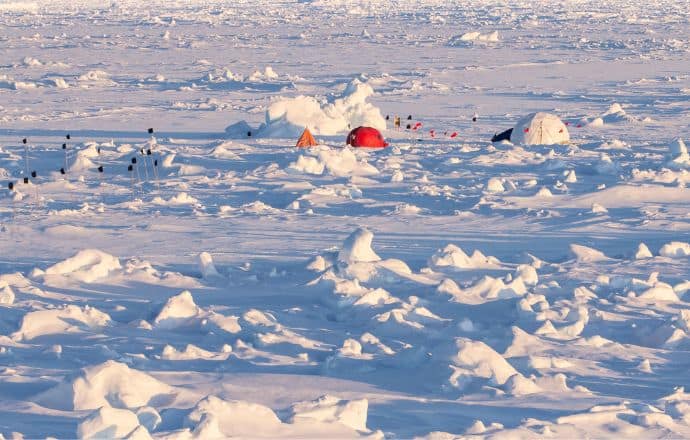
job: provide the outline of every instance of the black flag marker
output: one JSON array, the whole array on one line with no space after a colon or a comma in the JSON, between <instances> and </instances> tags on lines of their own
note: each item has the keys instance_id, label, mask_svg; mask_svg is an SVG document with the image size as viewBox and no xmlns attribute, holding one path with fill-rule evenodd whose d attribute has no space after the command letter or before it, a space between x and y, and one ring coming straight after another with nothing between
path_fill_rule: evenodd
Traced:
<instances>
[{"instance_id":1,"label":"black flag marker","mask_svg":"<svg viewBox=\"0 0 690 440\"><path fill-rule=\"evenodd\" d=\"M97 152L100 156L101 151L101 147L99 147L101 146L97 147Z\"/></svg>"},{"instance_id":2,"label":"black flag marker","mask_svg":"<svg viewBox=\"0 0 690 440\"><path fill-rule=\"evenodd\" d=\"M102 165L98 167L98 169L99 173L103 173L104 168L103 167Z\"/></svg>"},{"instance_id":3,"label":"black flag marker","mask_svg":"<svg viewBox=\"0 0 690 440\"><path fill-rule=\"evenodd\" d=\"M152 153L151 149L149 149L151 148L147 149L146 154L150 156Z\"/></svg>"},{"instance_id":4,"label":"black flag marker","mask_svg":"<svg viewBox=\"0 0 690 440\"><path fill-rule=\"evenodd\" d=\"M472 117L472 122L476 122L477 121L477 117L475 116Z\"/></svg>"},{"instance_id":5,"label":"black flag marker","mask_svg":"<svg viewBox=\"0 0 690 440\"><path fill-rule=\"evenodd\" d=\"M406 129L409 129L407 130L411 129L411 124L407 124L406 127Z\"/></svg>"},{"instance_id":6,"label":"black flag marker","mask_svg":"<svg viewBox=\"0 0 690 440\"><path fill-rule=\"evenodd\" d=\"M407 118L407 120L412 120L412 115L409 115Z\"/></svg>"},{"instance_id":7,"label":"black flag marker","mask_svg":"<svg viewBox=\"0 0 690 440\"><path fill-rule=\"evenodd\" d=\"M65 150L67 148L67 144L65 143L62 144L62 149Z\"/></svg>"},{"instance_id":8,"label":"black flag marker","mask_svg":"<svg viewBox=\"0 0 690 440\"><path fill-rule=\"evenodd\" d=\"M28 177L24 177L23 180L24 184L28 184L29 183L29 179Z\"/></svg>"},{"instance_id":9,"label":"black flag marker","mask_svg":"<svg viewBox=\"0 0 690 440\"><path fill-rule=\"evenodd\" d=\"M66 174L65 170L66 169L62 168L61 167L60 172L62 175Z\"/></svg>"},{"instance_id":10,"label":"black flag marker","mask_svg":"<svg viewBox=\"0 0 690 440\"><path fill-rule=\"evenodd\" d=\"M248 131L247 134L248 137L251 137L252 135L251 131Z\"/></svg>"},{"instance_id":11,"label":"black flag marker","mask_svg":"<svg viewBox=\"0 0 690 440\"><path fill-rule=\"evenodd\" d=\"M22 141L23 144L27 144L27 140L25 137Z\"/></svg>"},{"instance_id":12,"label":"black flag marker","mask_svg":"<svg viewBox=\"0 0 690 440\"><path fill-rule=\"evenodd\" d=\"M142 148L141 147L140 152L143 156L144 154L144 149Z\"/></svg>"},{"instance_id":13,"label":"black flag marker","mask_svg":"<svg viewBox=\"0 0 690 440\"><path fill-rule=\"evenodd\" d=\"M148 132L149 134L153 134L154 130L153 128L148 128Z\"/></svg>"},{"instance_id":14,"label":"black flag marker","mask_svg":"<svg viewBox=\"0 0 690 440\"><path fill-rule=\"evenodd\" d=\"M129 172L133 171L133 166L131 165L128 166L128 171L131 171Z\"/></svg>"},{"instance_id":15,"label":"black flag marker","mask_svg":"<svg viewBox=\"0 0 690 440\"><path fill-rule=\"evenodd\" d=\"M32 178L36 178L37 177L37 173L35 170L31 172L31 174Z\"/></svg>"},{"instance_id":16,"label":"black flag marker","mask_svg":"<svg viewBox=\"0 0 690 440\"><path fill-rule=\"evenodd\" d=\"M390 118L390 116L388 115L386 115L385 120L387 120L387 122Z\"/></svg>"},{"instance_id":17,"label":"black flag marker","mask_svg":"<svg viewBox=\"0 0 690 440\"><path fill-rule=\"evenodd\" d=\"M66 137L66 139L70 140L71 138L70 134L67 134Z\"/></svg>"},{"instance_id":18,"label":"black flag marker","mask_svg":"<svg viewBox=\"0 0 690 440\"><path fill-rule=\"evenodd\" d=\"M133 164L136 164L137 162L136 156L135 158L134 156L131 160L132 165Z\"/></svg>"},{"instance_id":19,"label":"black flag marker","mask_svg":"<svg viewBox=\"0 0 690 440\"><path fill-rule=\"evenodd\" d=\"M11 191L13 191L14 187L14 183L13 182L9 182L8 185L8 189Z\"/></svg>"},{"instance_id":20,"label":"black flag marker","mask_svg":"<svg viewBox=\"0 0 690 440\"><path fill-rule=\"evenodd\" d=\"M154 166L157 167L158 165L158 159L155 159L154 162Z\"/></svg>"}]
</instances>

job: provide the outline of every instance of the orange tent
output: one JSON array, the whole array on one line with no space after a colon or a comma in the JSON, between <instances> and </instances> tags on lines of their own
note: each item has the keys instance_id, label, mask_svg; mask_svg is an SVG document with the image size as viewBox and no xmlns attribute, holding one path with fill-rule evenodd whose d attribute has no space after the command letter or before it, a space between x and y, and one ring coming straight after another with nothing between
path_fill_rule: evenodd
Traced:
<instances>
[{"instance_id":1,"label":"orange tent","mask_svg":"<svg viewBox=\"0 0 690 440\"><path fill-rule=\"evenodd\" d=\"M296 147L304 148L306 147L310 147L318 145L318 144L315 139L307 128L306 127L296 144Z\"/></svg>"}]
</instances>

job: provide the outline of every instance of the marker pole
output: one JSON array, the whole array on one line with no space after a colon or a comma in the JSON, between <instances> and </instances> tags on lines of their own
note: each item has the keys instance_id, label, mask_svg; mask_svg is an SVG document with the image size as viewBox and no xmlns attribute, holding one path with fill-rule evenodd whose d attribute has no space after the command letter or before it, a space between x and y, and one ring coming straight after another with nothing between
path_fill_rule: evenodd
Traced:
<instances>
[{"instance_id":1,"label":"marker pole","mask_svg":"<svg viewBox=\"0 0 690 440\"><path fill-rule=\"evenodd\" d=\"M15 224L16 214L16 204L14 194L14 182L8 182L7 186L10 194L12 207L12 212L10 220L10 225L8 229L11 233L11 227Z\"/></svg>"},{"instance_id":2,"label":"marker pole","mask_svg":"<svg viewBox=\"0 0 690 440\"><path fill-rule=\"evenodd\" d=\"M137 184L138 186L141 182L141 179L137 163L137 159L138 158L134 157L131 159L131 163L133 167L136 171L137 179Z\"/></svg>"},{"instance_id":3,"label":"marker pole","mask_svg":"<svg viewBox=\"0 0 690 440\"><path fill-rule=\"evenodd\" d=\"M103 173L104 169L102 165L99 165L97 169L98 170L99 180L99 190L101 197L101 204L105 206L105 200L103 186Z\"/></svg>"},{"instance_id":4,"label":"marker pole","mask_svg":"<svg viewBox=\"0 0 690 440\"><path fill-rule=\"evenodd\" d=\"M29 159L28 142L26 138L25 137L22 141L24 146L25 154L25 175L28 176L29 172Z\"/></svg>"},{"instance_id":5,"label":"marker pole","mask_svg":"<svg viewBox=\"0 0 690 440\"><path fill-rule=\"evenodd\" d=\"M132 192L132 202L134 202L135 198L135 185L134 180L133 165L131 164L129 165L128 166L128 171L130 175L131 188Z\"/></svg>"},{"instance_id":6,"label":"marker pole","mask_svg":"<svg viewBox=\"0 0 690 440\"><path fill-rule=\"evenodd\" d=\"M153 155L153 151L154 147L157 143L154 136L154 129L149 127L148 132L151 136L148 149L146 151L146 156L151 156L153 172L154 177L156 185L158 191L160 191L159 177L158 168L158 159Z\"/></svg>"},{"instance_id":7,"label":"marker pole","mask_svg":"<svg viewBox=\"0 0 690 440\"><path fill-rule=\"evenodd\" d=\"M147 158L145 152L144 148L140 149L140 153L141 153L144 165L146 182L149 182L149 178L148 167Z\"/></svg>"},{"instance_id":8,"label":"marker pole","mask_svg":"<svg viewBox=\"0 0 690 440\"><path fill-rule=\"evenodd\" d=\"M153 165L154 173L157 189L160 193L159 175L158 170L158 159L154 159L153 161Z\"/></svg>"},{"instance_id":9,"label":"marker pole","mask_svg":"<svg viewBox=\"0 0 690 440\"><path fill-rule=\"evenodd\" d=\"M34 194L36 201L36 206L41 208L42 204L39 195L37 177L37 173L34 169L31 173L31 177L32 179L31 181L34 187Z\"/></svg>"}]
</instances>

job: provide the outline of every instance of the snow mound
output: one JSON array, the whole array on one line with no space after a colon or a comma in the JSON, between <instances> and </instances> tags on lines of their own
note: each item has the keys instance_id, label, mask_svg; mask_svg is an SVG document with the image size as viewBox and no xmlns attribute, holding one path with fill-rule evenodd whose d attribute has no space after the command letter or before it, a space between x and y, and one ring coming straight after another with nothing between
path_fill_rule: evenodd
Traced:
<instances>
[{"instance_id":1,"label":"snow mound","mask_svg":"<svg viewBox=\"0 0 690 440\"><path fill-rule=\"evenodd\" d=\"M123 408L136 408L147 405L151 402L169 397L174 391L170 386L141 371L132 369L125 364L110 360L98 365L83 368L75 378L65 381L51 389L38 395L36 400L43 405L52 408L68 410L92 410L104 407Z\"/></svg>"},{"instance_id":2,"label":"snow mound","mask_svg":"<svg viewBox=\"0 0 690 440\"><path fill-rule=\"evenodd\" d=\"M290 408L291 415L288 420L291 423L298 423L308 421L316 421L329 424L332 423L339 423L358 431L368 431L366 426L368 407L368 399L350 400L341 400L340 398L330 395L324 395L313 401L305 402L301 402L294 405Z\"/></svg>"},{"instance_id":3,"label":"snow mound","mask_svg":"<svg viewBox=\"0 0 690 440\"><path fill-rule=\"evenodd\" d=\"M199 254L199 267L201 274L204 279L215 278L221 277L216 268L211 255L207 252L203 252Z\"/></svg>"},{"instance_id":4,"label":"snow mound","mask_svg":"<svg viewBox=\"0 0 690 440\"><path fill-rule=\"evenodd\" d=\"M12 288L4 281L0 279L0 305L11 305L15 302L16 295Z\"/></svg>"},{"instance_id":5,"label":"snow mound","mask_svg":"<svg viewBox=\"0 0 690 440\"><path fill-rule=\"evenodd\" d=\"M300 155L297 161L289 164L289 169L295 170L307 174L322 175L325 169L324 163L317 158Z\"/></svg>"},{"instance_id":6,"label":"snow mound","mask_svg":"<svg viewBox=\"0 0 690 440\"><path fill-rule=\"evenodd\" d=\"M107 407L101 407L81 421L77 429L77 438L86 439L119 438L132 437L129 435L140 428L142 429L137 432L137 438L151 438L146 429L140 425L137 415L127 409L122 409Z\"/></svg>"},{"instance_id":7,"label":"snow mound","mask_svg":"<svg viewBox=\"0 0 690 440\"><path fill-rule=\"evenodd\" d=\"M222 143L216 146L212 151L210 155L217 159L240 160L240 156L234 152L227 148L233 144L229 143Z\"/></svg>"},{"instance_id":8,"label":"snow mound","mask_svg":"<svg viewBox=\"0 0 690 440\"><path fill-rule=\"evenodd\" d=\"M96 249L87 249L79 251L75 256L69 258L50 267L45 270L45 275L59 275L75 279L87 283L91 283L99 279L105 278L113 271L121 269L121 265L119 259L111 255Z\"/></svg>"},{"instance_id":9,"label":"snow mound","mask_svg":"<svg viewBox=\"0 0 690 440\"><path fill-rule=\"evenodd\" d=\"M449 41L449 46L463 46L473 42L481 42L486 43L491 42L491 43L499 41L499 36L498 31L494 31L486 33L482 33L477 31L469 32L451 37Z\"/></svg>"},{"instance_id":10,"label":"snow mound","mask_svg":"<svg viewBox=\"0 0 690 440\"><path fill-rule=\"evenodd\" d=\"M540 393L544 390L536 384L533 380L529 379L518 373L516 373L507 380L505 384L505 389L507 393L514 396L517 396Z\"/></svg>"},{"instance_id":11,"label":"snow mound","mask_svg":"<svg viewBox=\"0 0 690 440\"><path fill-rule=\"evenodd\" d=\"M446 284L444 292L452 295L454 302L467 303L479 303L491 300L509 298L514 298L524 296L527 292L527 288L525 282L521 276L517 276L507 283L501 279L492 277L487 275L482 278L473 285L465 289L459 289L455 290L453 287L457 288L457 285L452 287Z\"/></svg>"},{"instance_id":12,"label":"snow mound","mask_svg":"<svg viewBox=\"0 0 690 440\"><path fill-rule=\"evenodd\" d=\"M14 340L31 340L40 336L58 334L72 333L97 332L112 323L111 319L109 315L95 308L88 306L81 307L74 305L68 305L56 309L35 311L27 313L22 319L20 327L12 336Z\"/></svg>"},{"instance_id":13,"label":"snow mound","mask_svg":"<svg viewBox=\"0 0 690 440\"><path fill-rule=\"evenodd\" d=\"M161 359L168 360L195 360L199 359L210 360L226 360L232 351L231 346L225 345L221 353L216 353L203 349L192 344L188 344L184 350L180 351L169 345L165 346L161 354Z\"/></svg>"},{"instance_id":14,"label":"snow mound","mask_svg":"<svg viewBox=\"0 0 690 440\"><path fill-rule=\"evenodd\" d=\"M430 258L429 263L433 268L452 267L464 269L489 268L495 268L500 267L501 262L496 257L490 256L486 256L478 250L475 250L470 257L459 247L450 243L445 248L437 250L435 254Z\"/></svg>"},{"instance_id":15,"label":"snow mound","mask_svg":"<svg viewBox=\"0 0 690 440\"><path fill-rule=\"evenodd\" d=\"M652 258L653 256L647 245L643 243L639 243L638 248L634 256L634 259L638 260Z\"/></svg>"},{"instance_id":16,"label":"snow mound","mask_svg":"<svg viewBox=\"0 0 690 440\"><path fill-rule=\"evenodd\" d=\"M485 191L491 193L500 193L505 191L505 187L504 187L502 179L494 177L493 177L488 180L488 181L485 187Z\"/></svg>"},{"instance_id":17,"label":"snow mound","mask_svg":"<svg viewBox=\"0 0 690 440\"><path fill-rule=\"evenodd\" d=\"M598 250L588 247L580 245L574 244L570 244L570 251L573 257L579 262L590 262L588 263L606 261L612 260L602 252Z\"/></svg>"},{"instance_id":18,"label":"snow mound","mask_svg":"<svg viewBox=\"0 0 690 440\"><path fill-rule=\"evenodd\" d=\"M368 404L366 399L348 401L333 396L325 395L313 401L296 403L288 410L287 423L282 422L270 407L245 401L226 400L210 395L199 401L189 414L184 423L193 438L232 438L236 437L249 438L353 438L372 433L366 427Z\"/></svg>"},{"instance_id":19,"label":"snow mound","mask_svg":"<svg viewBox=\"0 0 690 440\"><path fill-rule=\"evenodd\" d=\"M293 98L281 99L272 103L266 111L266 122L259 130L259 135L269 137L291 138L300 136L305 127L309 128L313 135L335 135L358 126L370 126L383 131L386 127L386 122L379 109L366 101L374 92L371 86L356 79L349 83L340 97L329 103L320 101L315 98L301 95Z\"/></svg>"},{"instance_id":20,"label":"snow mound","mask_svg":"<svg viewBox=\"0 0 690 440\"><path fill-rule=\"evenodd\" d=\"M190 292L186 290L179 294L168 299L167 301L154 320L154 323L157 327L165 329L171 329L187 325L189 321L199 317L203 311L196 305Z\"/></svg>"},{"instance_id":21,"label":"snow mound","mask_svg":"<svg viewBox=\"0 0 690 440\"><path fill-rule=\"evenodd\" d=\"M534 334L547 336L554 339L565 340L570 340L579 337L582 332L589 321L589 312L587 308L583 307L578 307L578 308L571 310L567 317L569 320L566 324L558 328L556 328L550 320L546 320L542 326L536 330Z\"/></svg>"},{"instance_id":22,"label":"snow mound","mask_svg":"<svg viewBox=\"0 0 690 440\"><path fill-rule=\"evenodd\" d=\"M612 103L608 110L600 116L604 123L629 122L637 121L638 119L634 117L627 114L620 104L616 103Z\"/></svg>"},{"instance_id":23,"label":"snow mound","mask_svg":"<svg viewBox=\"0 0 690 440\"><path fill-rule=\"evenodd\" d=\"M459 389L464 389L472 382L479 378L489 379L489 382L494 385L503 385L513 376L519 374L500 354L484 343L467 338L457 338L455 342L458 350L455 356L451 358L452 363L450 366L453 372L449 380L452 386ZM520 386L520 384L515 384L515 386Z\"/></svg>"},{"instance_id":24,"label":"snow mound","mask_svg":"<svg viewBox=\"0 0 690 440\"><path fill-rule=\"evenodd\" d=\"M666 165L672 168L678 169L690 167L690 155L688 152L687 147L682 138L678 138L671 143L669 147L669 153L666 158L667 160Z\"/></svg>"},{"instance_id":25,"label":"snow mound","mask_svg":"<svg viewBox=\"0 0 690 440\"><path fill-rule=\"evenodd\" d=\"M191 327L197 330L210 331L215 331L220 330L232 334L237 333L242 330L238 322L238 317L233 315L226 316L216 312L203 309L195 304L193 297L189 291L185 290L179 294L169 298L158 313L153 322L156 328L161 329L170 330L183 329L187 332Z\"/></svg>"},{"instance_id":26,"label":"snow mound","mask_svg":"<svg viewBox=\"0 0 690 440\"><path fill-rule=\"evenodd\" d=\"M659 252L660 255L665 257L672 258L678 258L690 256L690 244L683 242L670 242L662 246Z\"/></svg>"},{"instance_id":27,"label":"snow mound","mask_svg":"<svg viewBox=\"0 0 690 440\"><path fill-rule=\"evenodd\" d=\"M192 429L195 438L214 438L247 437L255 438L275 436L280 430L282 423L271 409L263 405L242 401L227 401L212 395L200 400L187 417L185 424Z\"/></svg>"},{"instance_id":28,"label":"snow mound","mask_svg":"<svg viewBox=\"0 0 690 440\"><path fill-rule=\"evenodd\" d=\"M325 172L336 177L361 176L370 176L379 174L379 170L370 164L363 158L358 158L352 148L332 148L325 146L310 149L306 156L300 155L297 161L290 164L288 169L308 174L321 175Z\"/></svg>"},{"instance_id":29,"label":"snow mound","mask_svg":"<svg viewBox=\"0 0 690 440\"><path fill-rule=\"evenodd\" d=\"M116 82L112 80L110 75L108 72L101 70L91 70L79 76L77 80L82 83L84 87L95 86L111 86L116 85Z\"/></svg>"},{"instance_id":30,"label":"snow mound","mask_svg":"<svg viewBox=\"0 0 690 440\"><path fill-rule=\"evenodd\" d=\"M372 232L365 228L358 228L343 242L343 247L338 254L337 259L338 261L347 263L364 262L374 262L382 260L371 248L371 244L374 236Z\"/></svg>"},{"instance_id":31,"label":"snow mound","mask_svg":"<svg viewBox=\"0 0 690 440\"><path fill-rule=\"evenodd\" d=\"M151 202L152 203L157 205L166 206L172 206L195 205L199 203L197 199L189 195L185 192L181 192L178 194L170 197L170 199L166 200L159 196L154 197Z\"/></svg>"}]
</instances>

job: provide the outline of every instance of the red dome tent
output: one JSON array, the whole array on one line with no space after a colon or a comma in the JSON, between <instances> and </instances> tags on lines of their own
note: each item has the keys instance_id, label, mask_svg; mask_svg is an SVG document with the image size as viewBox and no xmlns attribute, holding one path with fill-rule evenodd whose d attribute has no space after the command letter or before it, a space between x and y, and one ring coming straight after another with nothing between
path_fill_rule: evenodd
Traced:
<instances>
[{"instance_id":1,"label":"red dome tent","mask_svg":"<svg viewBox=\"0 0 690 440\"><path fill-rule=\"evenodd\" d=\"M348 134L346 143L354 147L377 148L383 148L388 146L379 130L371 127L360 126L354 129Z\"/></svg>"}]
</instances>

